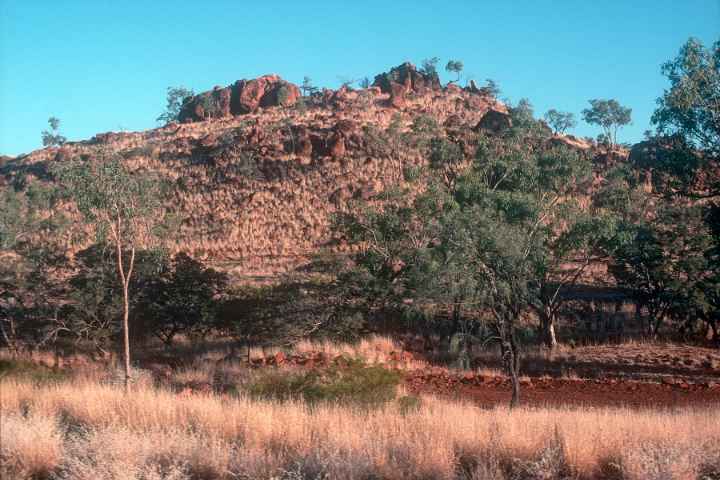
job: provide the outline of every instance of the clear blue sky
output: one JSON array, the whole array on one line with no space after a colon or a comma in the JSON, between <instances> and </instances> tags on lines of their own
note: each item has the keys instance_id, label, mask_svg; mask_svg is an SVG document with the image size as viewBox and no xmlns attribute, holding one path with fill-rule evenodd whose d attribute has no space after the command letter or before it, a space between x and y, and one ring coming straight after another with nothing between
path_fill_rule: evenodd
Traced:
<instances>
[{"instance_id":1,"label":"clear blue sky","mask_svg":"<svg viewBox=\"0 0 720 480\"><path fill-rule=\"evenodd\" d=\"M443 65L450 58L463 60L467 74L482 82L489 77L499 82L503 96L514 101L527 96L539 115L551 108L579 113L591 98L615 98L633 109L633 125L621 132L620 141L639 141L666 82L659 65L675 56L682 43L692 35L709 45L720 37L720 0L605 0L449 1L393 0L353 2L335 1L207 1L0 0L0 154L18 154L40 148L40 134L51 114L62 119L61 131L71 140L87 139L99 131L152 129L164 107L166 86L184 85L198 91L267 73L276 73L298 84L306 74L319 86L338 87L341 78L371 77L406 60L419 64L423 58L439 56ZM598 129L581 124L574 133L595 136Z\"/></svg>"}]
</instances>

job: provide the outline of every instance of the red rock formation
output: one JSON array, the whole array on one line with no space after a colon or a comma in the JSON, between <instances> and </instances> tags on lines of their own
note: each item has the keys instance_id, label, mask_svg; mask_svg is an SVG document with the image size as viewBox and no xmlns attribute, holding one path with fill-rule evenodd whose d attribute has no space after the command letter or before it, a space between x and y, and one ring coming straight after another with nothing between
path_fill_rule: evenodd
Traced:
<instances>
[{"instance_id":1,"label":"red rock formation","mask_svg":"<svg viewBox=\"0 0 720 480\"><path fill-rule=\"evenodd\" d=\"M251 113L263 108L278 106L290 106L295 104L300 96L300 92L297 86L280 78L276 75L267 75L251 80L240 80L231 86L223 88L217 87L211 91L197 95L184 104L178 119L182 122L200 121L209 118L220 118Z\"/></svg>"},{"instance_id":2,"label":"red rock formation","mask_svg":"<svg viewBox=\"0 0 720 480\"><path fill-rule=\"evenodd\" d=\"M442 89L438 76L431 76L417 70L413 64L407 62L393 68L388 72L380 74L376 76L373 84L374 87L379 87L382 92L390 94L390 105L396 108L403 108L405 104L405 99L407 95L412 94L422 95L430 91L438 91Z\"/></svg>"}]
</instances>

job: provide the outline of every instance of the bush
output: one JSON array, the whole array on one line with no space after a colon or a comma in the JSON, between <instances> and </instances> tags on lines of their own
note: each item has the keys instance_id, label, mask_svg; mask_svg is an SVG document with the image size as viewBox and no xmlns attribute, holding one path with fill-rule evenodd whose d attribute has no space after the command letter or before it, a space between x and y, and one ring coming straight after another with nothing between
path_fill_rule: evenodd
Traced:
<instances>
[{"instance_id":1,"label":"bush","mask_svg":"<svg viewBox=\"0 0 720 480\"><path fill-rule=\"evenodd\" d=\"M422 400L420 397L413 395L401 396L403 397L398 398L398 405L399 411L401 415L405 415L419 411L422 406Z\"/></svg>"},{"instance_id":2,"label":"bush","mask_svg":"<svg viewBox=\"0 0 720 480\"><path fill-rule=\"evenodd\" d=\"M0 359L0 379L4 379L8 377L12 377L20 379L29 380L34 383L58 382L66 379L68 374L51 369L47 367L23 360L5 359Z\"/></svg>"},{"instance_id":3,"label":"bush","mask_svg":"<svg viewBox=\"0 0 720 480\"><path fill-rule=\"evenodd\" d=\"M263 373L246 387L251 396L260 398L280 400L301 399L309 403L322 402L333 402L371 404L378 404L394 399L396 387L400 381L401 377L399 372L389 370L381 366L369 366L360 360L348 359L340 359L336 364L324 370L314 370L302 372L275 371Z\"/></svg>"}]
</instances>

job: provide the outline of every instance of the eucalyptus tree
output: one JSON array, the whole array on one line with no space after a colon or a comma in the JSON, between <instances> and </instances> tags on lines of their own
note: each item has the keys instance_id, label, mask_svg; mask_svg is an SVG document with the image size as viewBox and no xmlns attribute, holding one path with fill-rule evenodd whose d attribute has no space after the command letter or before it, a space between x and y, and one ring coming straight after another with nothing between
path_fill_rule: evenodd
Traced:
<instances>
[{"instance_id":1,"label":"eucalyptus tree","mask_svg":"<svg viewBox=\"0 0 720 480\"><path fill-rule=\"evenodd\" d=\"M676 58L662 65L662 72L670 82L670 86L658 100L658 106L651 119L661 134L675 134L680 136L695 148L716 159L720 156L720 40L715 42L710 48L706 48L698 39L690 38L681 48Z\"/></svg>"},{"instance_id":2,"label":"eucalyptus tree","mask_svg":"<svg viewBox=\"0 0 720 480\"><path fill-rule=\"evenodd\" d=\"M463 62L458 60L449 60L445 68L449 73L455 73L457 76L455 83L460 81L462 71L464 67Z\"/></svg>"},{"instance_id":3,"label":"eucalyptus tree","mask_svg":"<svg viewBox=\"0 0 720 480\"><path fill-rule=\"evenodd\" d=\"M67 138L59 133L60 120L56 117L50 117L48 120L48 124L51 130L44 130L42 133L42 142L43 146L60 146L67 142Z\"/></svg>"},{"instance_id":4,"label":"eucalyptus tree","mask_svg":"<svg viewBox=\"0 0 720 480\"><path fill-rule=\"evenodd\" d=\"M591 99L589 102L591 106L582 111L583 118L586 123L599 126L603 129L604 135L612 147L617 146L617 133L619 129L631 123L631 119L632 109L621 105L616 99Z\"/></svg>"},{"instance_id":5,"label":"eucalyptus tree","mask_svg":"<svg viewBox=\"0 0 720 480\"><path fill-rule=\"evenodd\" d=\"M66 197L73 200L84 222L93 227L99 240L109 242L114 251L117 278L122 294L122 320L125 385L129 391L131 376L131 365L129 331L130 299L130 283L134 272L136 252L141 246L146 246L153 238L162 219L162 183L149 174L139 171L131 172L117 155L101 152L96 159L89 161L73 161L57 169L56 174L62 190Z\"/></svg>"},{"instance_id":6,"label":"eucalyptus tree","mask_svg":"<svg viewBox=\"0 0 720 480\"><path fill-rule=\"evenodd\" d=\"M161 115L157 117L156 121L165 124L178 121L183 105L195 95L193 90L182 87L168 87L166 100L167 102L165 111Z\"/></svg>"},{"instance_id":7,"label":"eucalyptus tree","mask_svg":"<svg viewBox=\"0 0 720 480\"><path fill-rule=\"evenodd\" d=\"M578 280L583 269L588 265L599 240L594 240L598 220L584 214L571 198L589 174L588 161L579 154L564 149L536 152L518 139L486 140L470 168L451 182L441 180L431 171L426 177L425 192L408 203L398 199L389 199L382 210L366 209L353 211L340 223L341 229L351 240L359 242L362 248L355 258L357 283L367 295L427 318L442 318L447 311L455 329L465 320L491 334L485 340L499 342L504 365L513 383L512 406L518 405L520 395L519 374L521 347L518 339L525 313L533 309L542 314L544 328L553 332L555 315L563 299L561 289ZM580 252L585 260L571 272L561 271L560 266ZM431 162L431 167L445 169L445 162Z\"/></svg>"},{"instance_id":8,"label":"eucalyptus tree","mask_svg":"<svg viewBox=\"0 0 720 480\"><path fill-rule=\"evenodd\" d=\"M545 113L544 117L546 121L556 134L564 134L568 129L573 128L577 125L573 113L569 112L562 112L555 109L550 109Z\"/></svg>"},{"instance_id":9,"label":"eucalyptus tree","mask_svg":"<svg viewBox=\"0 0 720 480\"><path fill-rule=\"evenodd\" d=\"M661 70L671 84L657 101L658 107L651 118L659 136L649 139L649 155L640 155L638 167L650 171L654 190L669 201L693 205L692 210L704 220L705 226L696 223L697 215L691 218L696 228L690 232L685 224L673 224L674 235L669 236L666 232L659 236L660 244L670 246L670 252L677 251L673 243L680 243L685 247L704 248L703 252L691 249L686 257L707 260L706 269L712 274L698 283L692 298L703 300L700 315L714 331L714 338L720 338L717 328L720 319L720 40L706 48L698 39L690 38L680 49L677 56L664 64ZM698 241L707 235L713 240L710 244Z\"/></svg>"},{"instance_id":10,"label":"eucalyptus tree","mask_svg":"<svg viewBox=\"0 0 720 480\"><path fill-rule=\"evenodd\" d=\"M62 261L63 257L58 233L62 230L64 222L60 215L52 216L46 215L55 201L52 189L35 181L26 184L24 180L17 188L10 186L0 187L0 339L14 352L24 345L30 344L34 347L41 347L53 341L68 328L58 316L57 292L62 288L51 273Z\"/></svg>"}]
</instances>

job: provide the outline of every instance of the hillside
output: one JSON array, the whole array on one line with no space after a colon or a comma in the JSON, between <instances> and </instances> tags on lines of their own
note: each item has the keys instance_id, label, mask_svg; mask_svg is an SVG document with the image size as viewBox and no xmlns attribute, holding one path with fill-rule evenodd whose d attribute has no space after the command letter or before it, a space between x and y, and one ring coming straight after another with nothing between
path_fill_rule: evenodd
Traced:
<instances>
[{"instance_id":1,"label":"hillside","mask_svg":"<svg viewBox=\"0 0 720 480\"><path fill-rule=\"evenodd\" d=\"M101 133L88 140L47 148L5 162L0 169L0 186L48 179L48 166L74 158L92 159L107 153L119 154L131 168L153 171L172 186L166 209L181 220L177 238L167 240L168 247L217 264L222 263L244 274L270 274L304 262L312 253L327 247L340 252L348 247L332 238L330 227L332 213L343 210L353 198L369 200L404 181L404 172L427 162L429 137L441 136L459 144L467 159L474 155L479 135L498 133L512 124L506 106L472 82L465 89L451 83L444 87L407 62L375 77L373 85L366 89L325 90L310 97L301 97L297 87L274 74L201 93L186 103L180 115L182 122L147 131ZM559 143L588 152L600 170L608 160L625 157L627 152L605 153L586 141L569 136L553 136L547 128L547 145Z\"/></svg>"}]
</instances>

